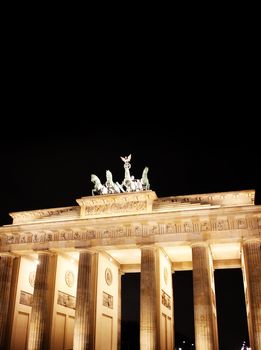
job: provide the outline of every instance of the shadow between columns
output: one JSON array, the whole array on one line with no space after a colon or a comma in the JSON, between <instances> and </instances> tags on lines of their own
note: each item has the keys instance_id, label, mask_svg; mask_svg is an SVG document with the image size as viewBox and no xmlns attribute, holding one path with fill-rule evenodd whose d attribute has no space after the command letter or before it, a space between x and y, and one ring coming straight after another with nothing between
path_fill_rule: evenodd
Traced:
<instances>
[{"instance_id":1,"label":"shadow between columns","mask_svg":"<svg viewBox=\"0 0 261 350\"><path fill-rule=\"evenodd\" d=\"M121 276L122 287L121 285L122 293L122 306L121 329L121 350L135 350L140 348L139 340L140 334L140 273L127 273Z\"/></svg>"}]
</instances>

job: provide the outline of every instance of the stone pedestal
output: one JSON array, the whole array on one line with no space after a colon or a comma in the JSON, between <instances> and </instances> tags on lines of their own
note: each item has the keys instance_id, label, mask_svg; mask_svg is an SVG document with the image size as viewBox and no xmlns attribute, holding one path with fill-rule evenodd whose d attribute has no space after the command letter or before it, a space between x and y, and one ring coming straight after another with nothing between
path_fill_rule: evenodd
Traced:
<instances>
[{"instance_id":1,"label":"stone pedestal","mask_svg":"<svg viewBox=\"0 0 261 350\"><path fill-rule=\"evenodd\" d=\"M35 281L31 315L28 339L28 350L44 349L48 349L50 345L50 335L51 313L51 308L53 303L54 283L54 276L56 264L55 265L54 257L48 252L41 252L38 256L39 263L37 266Z\"/></svg>"},{"instance_id":2,"label":"stone pedestal","mask_svg":"<svg viewBox=\"0 0 261 350\"><path fill-rule=\"evenodd\" d=\"M212 261L210 256L209 249L203 242L192 246L193 277L194 312L195 332L195 338L196 348L202 350L218 350L218 339L217 328L216 311L215 294Z\"/></svg>"},{"instance_id":3,"label":"stone pedestal","mask_svg":"<svg viewBox=\"0 0 261 350\"><path fill-rule=\"evenodd\" d=\"M1 255L0 258L0 349L4 349L5 347L5 340L7 321L9 301L10 290L11 286L12 271L13 263L13 257L6 255Z\"/></svg>"},{"instance_id":4,"label":"stone pedestal","mask_svg":"<svg viewBox=\"0 0 261 350\"><path fill-rule=\"evenodd\" d=\"M243 244L243 266L246 286L245 287L245 293L248 323L250 343L251 349L261 349L261 241L255 240L257 241L248 241Z\"/></svg>"},{"instance_id":5,"label":"stone pedestal","mask_svg":"<svg viewBox=\"0 0 261 350\"><path fill-rule=\"evenodd\" d=\"M96 279L97 273L97 254L90 252L81 252L79 257L78 278L77 290L76 305L75 319L74 336L74 349L83 350L95 350L95 316L96 294L97 283Z\"/></svg>"},{"instance_id":6,"label":"stone pedestal","mask_svg":"<svg viewBox=\"0 0 261 350\"><path fill-rule=\"evenodd\" d=\"M157 199L156 193L152 191L143 191L139 192L130 192L126 193L114 194L92 196L84 197L77 199L77 203L81 206L81 217L93 218L100 217L106 217L136 214L148 213L152 212L152 205L154 200Z\"/></svg>"}]
</instances>

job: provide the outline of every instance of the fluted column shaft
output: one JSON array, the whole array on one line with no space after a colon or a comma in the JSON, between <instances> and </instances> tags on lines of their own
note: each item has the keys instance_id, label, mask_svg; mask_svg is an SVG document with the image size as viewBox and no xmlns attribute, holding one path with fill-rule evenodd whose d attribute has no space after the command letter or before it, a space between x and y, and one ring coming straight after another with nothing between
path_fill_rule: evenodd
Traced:
<instances>
[{"instance_id":1,"label":"fluted column shaft","mask_svg":"<svg viewBox=\"0 0 261 350\"><path fill-rule=\"evenodd\" d=\"M251 349L261 349L261 241L250 241L243 244L243 252L245 271L246 282L247 286L246 291L246 301L249 309L247 314L248 318L248 323L250 343Z\"/></svg>"},{"instance_id":2,"label":"fluted column shaft","mask_svg":"<svg viewBox=\"0 0 261 350\"><path fill-rule=\"evenodd\" d=\"M117 346L117 350L121 350L121 284L122 286L121 279L122 274L119 270L118 279L118 329Z\"/></svg>"},{"instance_id":3,"label":"fluted column shaft","mask_svg":"<svg viewBox=\"0 0 261 350\"><path fill-rule=\"evenodd\" d=\"M5 255L1 255L3 256L0 256L0 349L4 348L7 321L9 301L10 290L11 288L11 283L13 263L13 257Z\"/></svg>"},{"instance_id":4,"label":"fluted column shaft","mask_svg":"<svg viewBox=\"0 0 261 350\"><path fill-rule=\"evenodd\" d=\"M193 275L193 286L194 308L195 338L196 348L202 350L217 350L218 348L217 323L215 314L216 308L214 289L214 284L213 271L210 259L209 248L204 244L197 244L192 247Z\"/></svg>"},{"instance_id":5,"label":"fluted column shaft","mask_svg":"<svg viewBox=\"0 0 261 350\"><path fill-rule=\"evenodd\" d=\"M47 349L49 341L48 336L48 329L49 325L50 315L48 308L50 292L50 288L52 288L49 282L50 281L51 267L51 255L48 253L40 253L38 257L39 264L37 266L34 288L31 317L30 322L28 341L28 350L34 350Z\"/></svg>"},{"instance_id":6,"label":"fluted column shaft","mask_svg":"<svg viewBox=\"0 0 261 350\"><path fill-rule=\"evenodd\" d=\"M75 323L74 330L74 349L81 350L95 350L95 304L96 300L97 280L97 254L90 252L80 252L78 271L77 295L76 300Z\"/></svg>"},{"instance_id":7,"label":"fluted column shaft","mask_svg":"<svg viewBox=\"0 0 261 350\"><path fill-rule=\"evenodd\" d=\"M141 247L141 265L140 288L140 350L156 350L158 342L157 339L157 324L156 320L157 312L156 285L156 254L155 247Z\"/></svg>"}]
</instances>

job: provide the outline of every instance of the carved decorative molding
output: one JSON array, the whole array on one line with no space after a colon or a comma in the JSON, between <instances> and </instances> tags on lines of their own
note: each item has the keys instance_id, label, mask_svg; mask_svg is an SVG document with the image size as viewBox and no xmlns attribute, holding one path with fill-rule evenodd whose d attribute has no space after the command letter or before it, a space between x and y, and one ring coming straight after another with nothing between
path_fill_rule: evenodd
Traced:
<instances>
[{"instance_id":1,"label":"carved decorative molding","mask_svg":"<svg viewBox=\"0 0 261 350\"><path fill-rule=\"evenodd\" d=\"M206 204L213 205L218 205L224 207L230 207L248 205L254 205L255 197L255 190L245 190L241 191L220 192L216 193L199 194L184 196L174 196L163 198L159 198L155 203L155 207L167 206L185 204L195 204L208 205Z\"/></svg>"},{"instance_id":2,"label":"carved decorative molding","mask_svg":"<svg viewBox=\"0 0 261 350\"><path fill-rule=\"evenodd\" d=\"M107 285L111 285L112 283L112 278L113 280L112 273L112 272L110 268L106 268L105 273L105 280L107 284Z\"/></svg>"},{"instance_id":3,"label":"carved decorative molding","mask_svg":"<svg viewBox=\"0 0 261 350\"><path fill-rule=\"evenodd\" d=\"M74 275L72 271L66 271L65 275L64 278L65 276L65 281L68 287L72 287L74 283Z\"/></svg>"},{"instance_id":4,"label":"carved decorative molding","mask_svg":"<svg viewBox=\"0 0 261 350\"><path fill-rule=\"evenodd\" d=\"M151 191L131 192L104 195L100 196L93 196L83 197L76 200L80 207L74 206L58 208L42 209L28 211L14 212L9 214L13 219L13 224L18 224L38 222L51 221L53 222L58 221L76 219L82 217L95 218L93 217L115 216L139 213L158 212L167 212L200 209L224 207L233 207L254 205L255 195L255 190L238 191L215 193L202 194L183 196L172 196L158 199L155 192Z\"/></svg>"},{"instance_id":5,"label":"carved decorative molding","mask_svg":"<svg viewBox=\"0 0 261 350\"><path fill-rule=\"evenodd\" d=\"M164 267L164 280L166 286L168 284L169 276L167 267Z\"/></svg>"},{"instance_id":6,"label":"carved decorative molding","mask_svg":"<svg viewBox=\"0 0 261 350\"><path fill-rule=\"evenodd\" d=\"M57 242L70 241L89 241L94 240L135 237L150 237L160 235L165 235L206 234L216 232L232 232L236 230L242 230L242 235L252 231L261 236L261 213L248 214L241 214L236 212L226 215L213 215L182 218L175 217L172 219L161 219L141 222L141 216L137 223L131 221L129 224L115 224L113 225L101 223L100 225L96 223L91 226L86 226L86 221L82 226L78 225L60 225L61 229L57 224L53 230L49 224L48 229L44 229L44 222L39 229L34 229L34 225L27 225L28 230L22 229L19 231L15 228L12 234L12 228L8 227L8 230L4 228L1 233L1 250L4 251L8 245L21 245L21 249L26 245L26 250L28 244L51 244L51 242ZM92 198L104 199L104 196L94 196Z\"/></svg>"},{"instance_id":7,"label":"carved decorative molding","mask_svg":"<svg viewBox=\"0 0 261 350\"><path fill-rule=\"evenodd\" d=\"M18 234L8 234L2 235L2 246L16 244L26 244L43 243L65 241L89 241L94 239L98 239L138 237L150 237L156 235L163 235L176 234L217 232L239 230L247 230L249 231L259 229L261 235L261 214L255 215L244 215L240 215L214 216L180 220L176 219L167 221L165 220L152 223L133 223L126 226L120 225L84 227L80 228L71 227L66 229L49 230L31 231L22 232ZM95 196L95 198L101 198L101 196Z\"/></svg>"},{"instance_id":8,"label":"carved decorative molding","mask_svg":"<svg viewBox=\"0 0 261 350\"><path fill-rule=\"evenodd\" d=\"M80 213L79 207L73 206L70 207L54 208L49 209L35 210L30 211L14 212L8 214L13 218L13 223L16 224L38 221L51 220L55 220L55 218L63 219L64 218L65 219L69 217L71 218L75 218L79 217L79 213Z\"/></svg>"},{"instance_id":9,"label":"carved decorative molding","mask_svg":"<svg viewBox=\"0 0 261 350\"><path fill-rule=\"evenodd\" d=\"M90 218L112 216L128 215L133 214L148 213L152 211L152 205L153 201L157 198L156 193L152 191L145 191L141 192L137 192L114 194L98 196L90 196L77 199L77 203L81 206L81 216Z\"/></svg>"},{"instance_id":10,"label":"carved decorative molding","mask_svg":"<svg viewBox=\"0 0 261 350\"><path fill-rule=\"evenodd\" d=\"M31 271L29 274L29 283L33 288L35 284L35 280L36 272L35 271Z\"/></svg>"}]
</instances>

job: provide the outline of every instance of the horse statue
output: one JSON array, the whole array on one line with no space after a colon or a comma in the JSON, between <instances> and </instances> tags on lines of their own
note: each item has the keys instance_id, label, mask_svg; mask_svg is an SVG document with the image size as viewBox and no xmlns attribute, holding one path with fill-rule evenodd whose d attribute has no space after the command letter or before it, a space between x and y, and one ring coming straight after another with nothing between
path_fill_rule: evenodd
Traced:
<instances>
[{"instance_id":1,"label":"horse statue","mask_svg":"<svg viewBox=\"0 0 261 350\"><path fill-rule=\"evenodd\" d=\"M106 186L102 185L102 184L99 178L94 174L91 175L91 180L94 184L94 189L92 189L92 195L99 194L108 194L108 190Z\"/></svg>"},{"instance_id":2,"label":"horse statue","mask_svg":"<svg viewBox=\"0 0 261 350\"><path fill-rule=\"evenodd\" d=\"M150 188L150 184L148 178L148 174L147 176L149 168L147 167L145 167L143 171L141 181L143 191L144 190L149 190Z\"/></svg>"},{"instance_id":3,"label":"horse statue","mask_svg":"<svg viewBox=\"0 0 261 350\"><path fill-rule=\"evenodd\" d=\"M132 175L130 173L131 164L130 163L131 158L131 154L128 156L120 157L124 163L124 169L125 171L124 178L121 184L117 182L113 182L113 178L112 174L110 170L106 170L106 181L104 185L103 185L98 177L94 174L91 175L91 180L94 184L94 187L92 191L92 195L99 194L111 194L125 192L131 192L148 191L150 188L150 184L148 178L148 172L149 168L146 166L143 171L141 179L137 179Z\"/></svg>"},{"instance_id":4,"label":"horse statue","mask_svg":"<svg viewBox=\"0 0 261 350\"><path fill-rule=\"evenodd\" d=\"M109 194L114 193L120 193L121 191L124 192L123 188L122 187L118 182L114 183L113 180L112 174L110 170L106 170L106 180L105 185L107 189Z\"/></svg>"}]
</instances>

